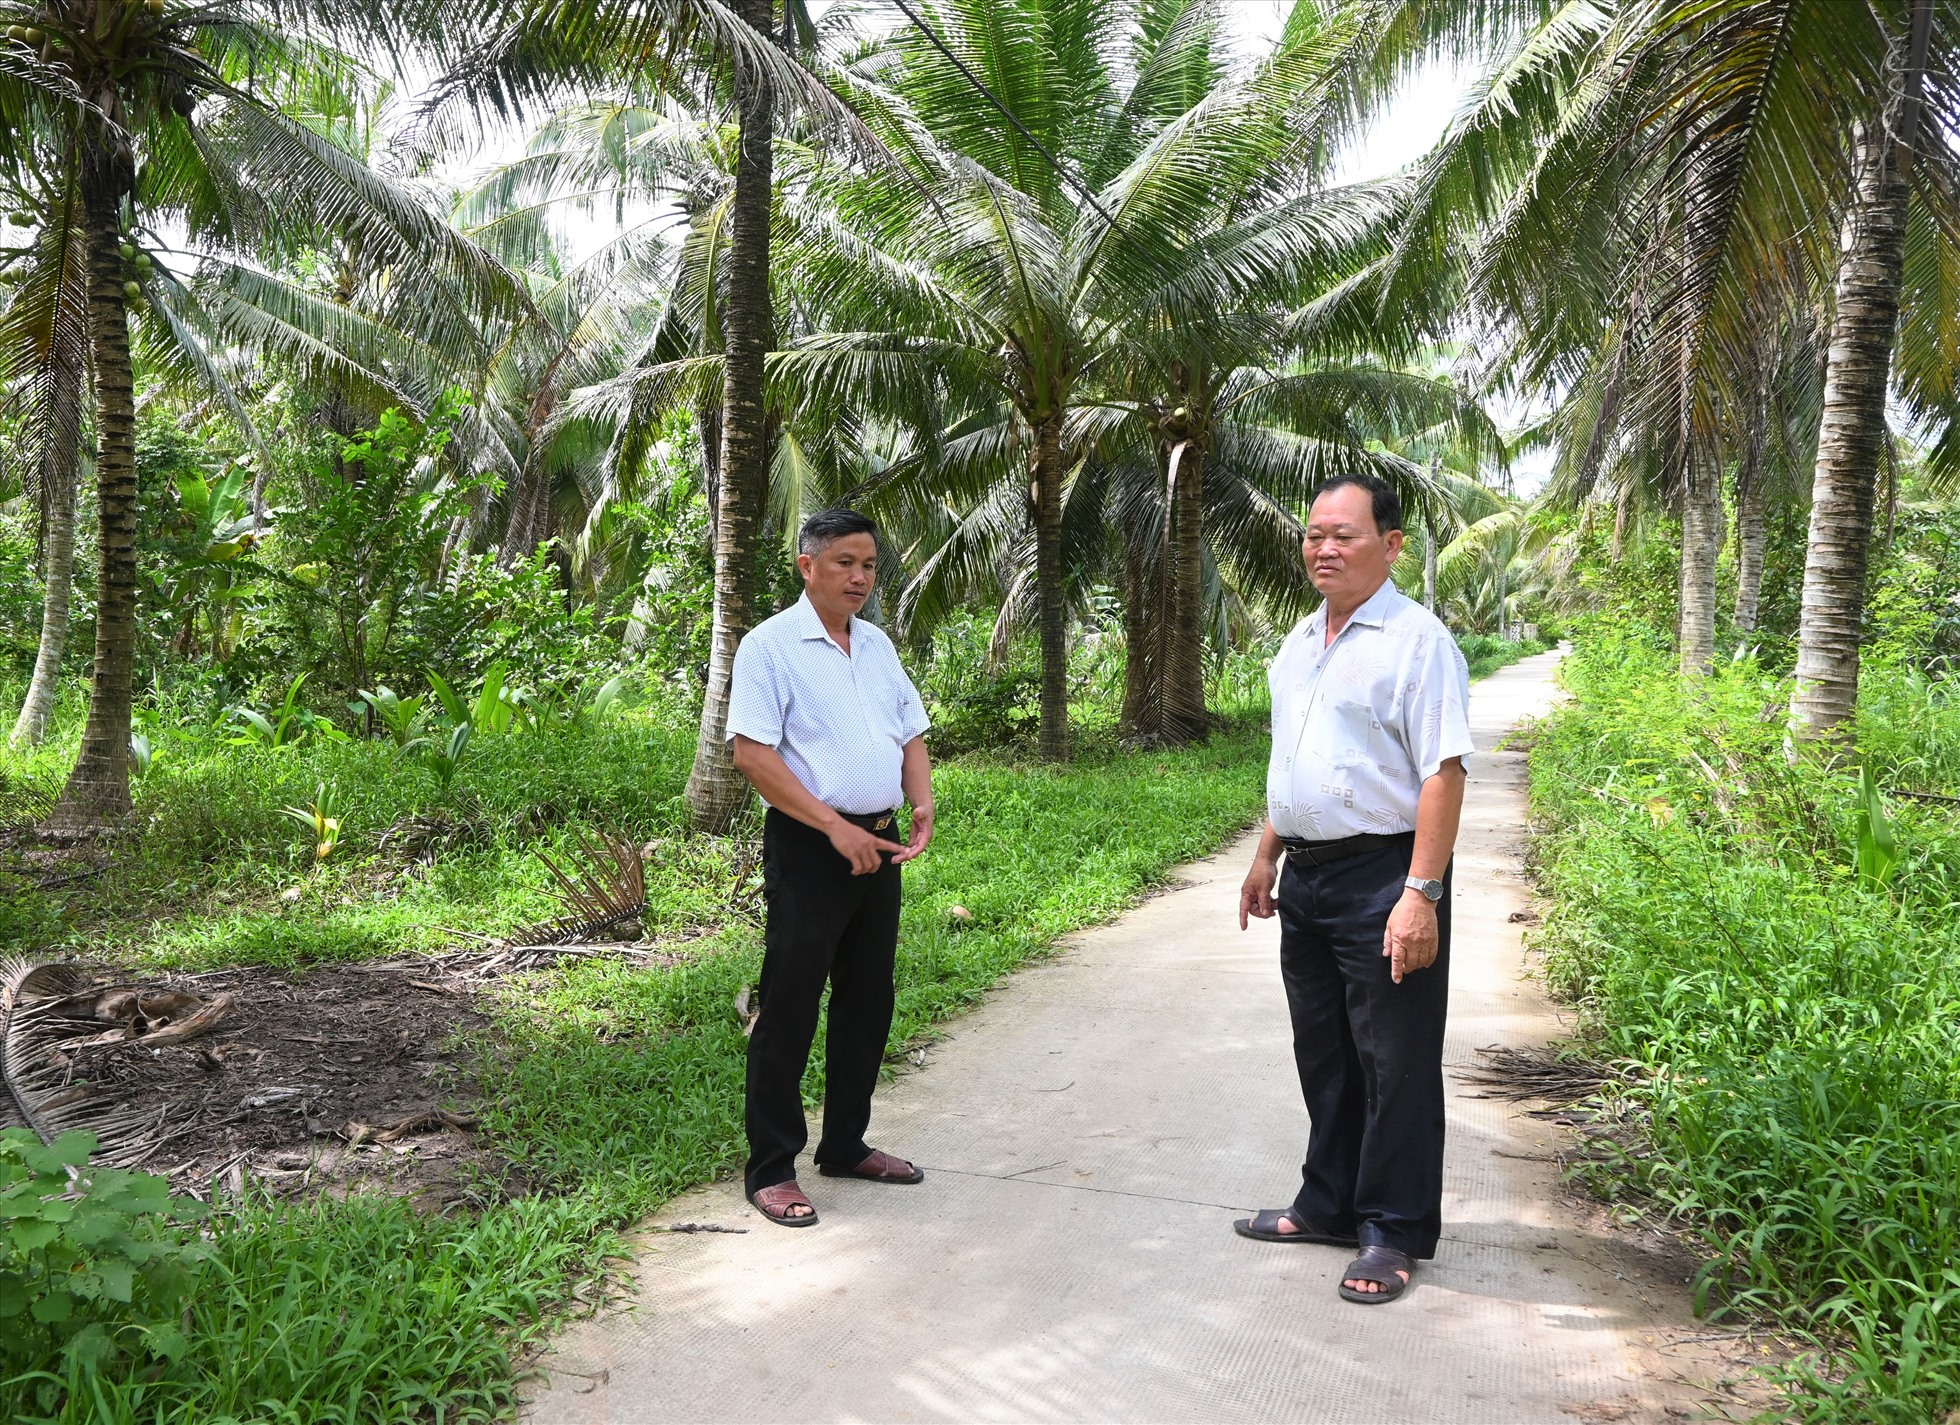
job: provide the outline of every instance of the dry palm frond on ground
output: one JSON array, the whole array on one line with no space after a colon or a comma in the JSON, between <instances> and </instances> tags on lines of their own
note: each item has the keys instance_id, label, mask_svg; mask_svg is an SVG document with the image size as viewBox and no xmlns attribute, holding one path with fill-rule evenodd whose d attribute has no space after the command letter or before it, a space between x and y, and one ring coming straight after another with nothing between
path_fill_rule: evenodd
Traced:
<instances>
[{"instance_id":1,"label":"dry palm frond on ground","mask_svg":"<svg viewBox=\"0 0 1960 1425\"><path fill-rule=\"evenodd\" d=\"M1519 1101L1537 1099L1559 1104L1572 1104L1598 1093L1603 1086L1617 1077L1609 1065L1555 1049L1518 1049L1505 1046L1489 1046L1477 1050L1483 1061L1479 1066L1458 1071L1459 1078L1490 1090L1489 1096Z\"/></svg>"},{"instance_id":2,"label":"dry palm frond on ground","mask_svg":"<svg viewBox=\"0 0 1960 1425\"><path fill-rule=\"evenodd\" d=\"M555 897L565 909L564 915L519 930L512 937L513 943L525 946L568 945L581 943L642 916L646 906L645 869L642 848L634 841L611 830L575 833L568 850L562 853L563 865L541 850L536 853L558 886Z\"/></svg>"},{"instance_id":3,"label":"dry palm frond on ground","mask_svg":"<svg viewBox=\"0 0 1960 1425\"><path fill-rule=\"evenodd\" d=\"M96 1134L100 1161L117 1164L140 1160L161 1138L169 1110L130 1106L119 1093L75 1078L80 1051L119 1047L148 1049L193 1039L216 1028L232 1007L229 994L207 999L183 990L116 984L109 973L77 962L39 962L17 958L0 965L0 1124L30 1128L46 1143L66 1132L84 1130Z\"/></svg>"}]
</instances>

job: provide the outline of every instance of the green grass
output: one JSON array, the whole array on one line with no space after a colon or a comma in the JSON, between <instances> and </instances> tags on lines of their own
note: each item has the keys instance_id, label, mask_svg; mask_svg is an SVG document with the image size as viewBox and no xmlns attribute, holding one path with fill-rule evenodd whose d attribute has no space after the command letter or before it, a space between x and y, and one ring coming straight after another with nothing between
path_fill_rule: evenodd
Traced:
<instances>
[{"instance_id":1,"label":"green grass","mask_svg":"<svg viewBox=\"0 0 1960 1425\"><path fill-rule=\"evenodd\" d=\"M1554 647L1553 642L1544 640L1532 641L1511 640L1490 635L1467 634L1457 636L1457 642L1469 666L1469 676L1473 681Z\"/></svg>"},{"instance_id":2,"label":"green grass","mask_svg":"<svg viewBox=\"0 0 1960 1425\"><path fill-rule=\"evenodd\" d=\"M0 928L33 943L109 943L126 959L191 966L246 962L292 965L436 947L451 928L493 933L548 910L532 848L564 833L537 809L616 823L663 842L652 867L653 933L718 925L671 970L579 963L513 988L499 1012L498 1053L485 1055L486 1132L548 1192L436 1219L380 1195L283 1208L256 1202L219 1219L215 1260L189 1320L190 1354L162 1371L109 1370L75 1384L53 1411L60 1420L468 1420L506 1415L514 1402L514 1361L619 1247L618 1232L675 1193L737 1162L745 1046L732 1002L759 967L759 927L726 908L734 873L731 844L681 839L679 797L693 730L677 710L653 708L583 736L484 738L457 783L484 808L489 844L444 857L427 878L402 883L377 848L380 831L405 815L456 802L389 750L371 744L261 753L180 737L139 789L150 833L71 903L25 891L9 898ZM1222 731L1207 747L1134 756L1092 746L1067 770L975 755L938 769L936 842L907 872L893 1050L970 1004L1062 933L1116 914L1177 863L1209 851L1255 817L1263 795L1264 730ZM324 873L309 874L277 809L329 778L350 804L348 839ZM0 1415L29 1417L31 1389L0 1386ZM821 1093L821 1054L806 1089Z\"/></svg>"},{"instance_id":3,"label":"green grass","mask_svg":"<svg viewBox=\"0 0 1960 1425\"><path fill-rule=\"evenodd\" d=\"M1742 663L1684 690L1664 653L1640 635L1603 629L1565 667L1576 700L1546 723L1531 752L1533 804L1546 829L1536 851L1551 911L1541 938L1552 983L1582 1006L1582 1040L1629 1070L1628 1103L1645 1118L1645 1147L1599 1185L1691 1233L1706 1257L1696 1292L1716 1312L1766 1313L1813 1336L1817 1348L1784 1376L1787 1417L1813 1421L1927 1421L1960 1405L1960 821L1944 803L1890 801L1903 860L1889 886L1861 880L1854 870L1858 761L1885 787L1959 794L1960 687L1884 663L1867 669L1855 757L1787 763L1781 725L1787 687Z\"/></svg>"}]
</instances>

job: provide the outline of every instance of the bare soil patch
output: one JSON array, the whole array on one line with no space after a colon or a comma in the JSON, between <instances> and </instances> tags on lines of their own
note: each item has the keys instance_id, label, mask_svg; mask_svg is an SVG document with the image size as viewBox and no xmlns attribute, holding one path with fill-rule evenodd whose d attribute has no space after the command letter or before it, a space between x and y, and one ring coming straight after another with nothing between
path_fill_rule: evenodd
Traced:
<instances>
[{"instance_id":1,"label":"bare soil patch","mask_svg":"<svg viewBox=\"0 0 1960 1425\"><path fill-rule=\"evenodd\" d=\"M182 989L208 1000L229 994L232 1005L218 1029L188 1042L149 1048L137 1042L70 1049L72 1081L111 1091L122 1103L164 1122L163 1135L136 1166L168 1176L177 1189L200 1197L241 1187L248 1176L281 1193L343 1191L358 1185L383 1186L438 1207L460 1198L521 1190L506 1166L479 1144L472 1130L479 1089L474 1073L489 1018L474 1004L471 985L436 964L323 965L301 972L246 966L196 975L144 975L143 989Z\"/></svg>"}]
</instances>

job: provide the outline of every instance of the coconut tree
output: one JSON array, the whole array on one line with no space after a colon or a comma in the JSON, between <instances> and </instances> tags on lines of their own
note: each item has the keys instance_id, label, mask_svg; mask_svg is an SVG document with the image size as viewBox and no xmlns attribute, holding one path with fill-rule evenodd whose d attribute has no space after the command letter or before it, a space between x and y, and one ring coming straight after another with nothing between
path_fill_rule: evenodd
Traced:
<instances>
[{"instance_id":1,"label":"coconut tree","mask_svg":"<svg viewBox=\"0 0 1960 1425\"><path fill-rule=\"evenodd\" d=\"M853 70L854 99L908 169L816 180L794 205L783 249L794 257L809 306L835 327L797 342L777 362L787 384L907 422L939 421L873 488L921 478L997 549L1003 519L1023 530L1031 568L1011 583L1009 608L1031 610L1042 652L1040 752L1066 757L1070 523L1101 529L1083 482L1095 441L1126 419L1147 427L1153 481L1185 499L1165 573L1167 622L1185 630L1176 659L1189 723L1202 727L1202 688L1195 694L1204 479L1218 406L1241 369L1284 360L1289 294L1319 290L1393 207L1393 191L1367 185L1283 202L1287 176L1301 168L1277 133L1349 53L1346 24L1301 30L1250 78L1221 79L1213 48L1215 5L1123 6L1075 0L1025 0L1015 5L950 4L922 9L923 20ZM1276 409L1315 381L1268 372L1258 394L1230 389L1231 398Z\"/></svg>"},{"instance_id":2,"label":"coconut tree","mask_svg":"<svg viewBox=\"0 0 1960 1425\"><path fill-rule=\"evenodd\" d=\"M14 746L36 746L47 734L69 631L76 528L77 482L81 460L88 351L85 259L78 214L72 206L37 214L27 204L34 156L25 144L11 148L5 161L11 180L13 228L31 228L19 245L0 251L0 275L5 278L9 298L0 313L0 389L27 408L33 475L29 489L38 498L44 598L41 628L33 674L11 737Z\"/></svg>"},{"instance_id":3,"label":"coconut tree","mask_svg":"<svg viewBox=\"0 0 1960 1425\"><path fill-rule=\"evenodd\" d=\"M612 501L639 497L633 479L644 463L639 437L654 425L628 410L623 426L586 419L573 395L619 375L658 332L677 262L663 230L670 215L653 204L674 186L676 173L708 167L698 126L640 104L582 104L552 116L535 131L522 157L492 168L458 197L452 219L463 232L524 275L531 303L488 334L479 416L510 467L500 526L490 531L506 567L531 557L547 540L558 538L568 568L589 572L590 524ZM574 260L565 257L565 230L603 204L622 220L616 232Z\"/></svg>"},{"instance_id":4,"label":"coconut tree","mask_svg":"<svg viewBox=\"0 0 1960 1425\"><path fill-rule=\"evenodd\" d=\"M1853 708L1875 477L1888 441L1884 415L1915 205L1927 210L1921 274L1942 266L1954 233L1956 161L1943 126L1920 120L1926 92L1943 105L1960 37L1960 19L1928 0L1821 6L1795 0L1710 4L1670 1L1630 8L1566 7L1539 13L1511 31L1486 90L1433 171L1434 211L1471 215L1485 230L1481 295L1510 320L1537 332L1537 353L1627 350L1630 360L1604 362L1594 404L1634 403L1655 418L1641 422L1700 504L1699 525L1713 523L1705 476L1724 437L1746 428L1754 401L1732 379L1752 368L1745 351L1767 322L1827 311L1831 333L1816 453L1793 729L1800 738L1825 734ZM1955 413L1942 362L1899 372L1911 400L1941 434ZM1486 7L1460 16L1460 32L1511 7Z\"/></svg>"},{"instance_id":5,"label":"coconut tree","mask_svg":"<svg viewBox=\"0 0 1960 1425\"><path fill-rule=\"evenodd\" d=\"M0 123L38 153L66 155L66 162L42 171L41 205L47 212L73 211L85 260L87 328L93 382L99 565L95 656L88 718L77 763L48 826L57 833L87 833L114 822L129 807L128 754L135 633L136 501L130 314L157 280L153 261L137 244L153 223L170 222L204 246L276 262L325 232L353 234L376 255L487 279L493 266L404 190L389 184L281 110L273 96L283 79L309 66L337 62L328 50L278 31L281 5L244 0L172 12L157 0L49 0L0 6L7 28L0 74ZM323 24L358 15L322 14Z\"/></svg>"},{"instance_id":6,"label":"coconut tree","mask_svg":"<svg viewBox=\"0 0 1960 1425\"><path fill-rule=\"evenodd\" d=\"M715 631L688 799L697 828L723 831L749 799L747 786L734 771L723 733L735 647L754 619L756 543L767 493L770 444L764 381L767 354L774 344L774 314L770 298L772 177L778 101L795 104L800 112L868 138L823 84L777 43L779 16L774 0L494 0L488 5L438 0L450 66L430 105L430 130L440 135L459 113L489 111L508 117L546 113L583 91L649 97L664 91L726 101L739 129L725 249L719 264L722 286L720 317L724 361L715 528ZM800 0L789 0L781 19L784 33L806 43L812 34Z\"/></svg>"}]
</instances>

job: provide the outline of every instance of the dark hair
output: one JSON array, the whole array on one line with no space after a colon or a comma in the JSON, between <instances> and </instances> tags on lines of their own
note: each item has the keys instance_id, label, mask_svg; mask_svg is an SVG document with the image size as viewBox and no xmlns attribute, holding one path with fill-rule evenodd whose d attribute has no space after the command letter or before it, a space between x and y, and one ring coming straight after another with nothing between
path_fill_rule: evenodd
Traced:
<instances>
[{"instance_id":1,"label":"dark hair","mask_svg":"<svg viewBox=\"0 0 1960 1425\"><path fill-rule=\"evenodd\" d=\"M867 534L877 539L879 529L873 520L859 512L845 507L831 507L810 516L803 525L799 534L798 547L800 553L814 555L836 540L850 535Z\"/></svg>"},{"instance_id":2,"label":"dark hair","mask_svg":"<svg viewBox=\"0 0 1960 1425\"><path fill-rule=\"evenodd\" d=\"M1372 499L1372 513L1379 534L1403 528L1403 506L1399 495L1389 483L1376 475L1365 473L1353 473L1334 476L1314 490L1309 507L1324 495L1343 487L1359 487L1369 492Z\"/></svg>"}]
</instances>

